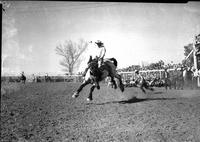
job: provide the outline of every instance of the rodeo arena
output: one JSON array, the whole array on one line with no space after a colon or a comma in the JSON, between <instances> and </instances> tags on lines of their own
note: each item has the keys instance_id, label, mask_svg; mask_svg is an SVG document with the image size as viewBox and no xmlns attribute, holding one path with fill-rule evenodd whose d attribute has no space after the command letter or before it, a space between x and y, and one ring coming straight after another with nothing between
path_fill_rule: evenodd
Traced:
<instances>
[{"instance_id":1,"label":"rodeo arena","mask_svg":"<svg viewBox=\"0 0 200 142\"><path fill-rule=\"evenodd\" d=\"M137 65L133 65L126 68L118 69L117 67L116 75L112 76L99 66L99 70L103 70L102 74L108 75L107 77L98 80L95 76L96 69L99 61L91 58L88 62L89 71L84 75L81 73L75 75L65 74L43 73L27 75L25 71L21 72L18 76L11 75L1 76L1 142L8 142L74 142L115 141L120 142L124 141L129 142L200 142L200 35L194 37L193 48L184 60L186 61L192 57L194 64L165 64L161 61L157 64L148 67ZM104 60L104 63L118 64L114 58L110 58L109 61Z\"/></svg>"}]
</instances>

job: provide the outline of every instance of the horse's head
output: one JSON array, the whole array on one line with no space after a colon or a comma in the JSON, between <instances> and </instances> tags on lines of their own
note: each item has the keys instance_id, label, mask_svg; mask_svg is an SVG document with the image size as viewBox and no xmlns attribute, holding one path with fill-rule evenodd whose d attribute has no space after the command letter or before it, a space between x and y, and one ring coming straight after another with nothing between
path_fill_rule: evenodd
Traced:
<instances>
[{"instance_id":1,"label":"horse's head","mask_svg":"<svg viewBox=\"0 0 200 142\"><path fill-rule=\"evenodd\" d=\"M98 65L98 60L99 59L95 58L93 60L91 56L90 59L88 62L88 66L92 75L97 75Z\"/></svg>"}]
</instances>

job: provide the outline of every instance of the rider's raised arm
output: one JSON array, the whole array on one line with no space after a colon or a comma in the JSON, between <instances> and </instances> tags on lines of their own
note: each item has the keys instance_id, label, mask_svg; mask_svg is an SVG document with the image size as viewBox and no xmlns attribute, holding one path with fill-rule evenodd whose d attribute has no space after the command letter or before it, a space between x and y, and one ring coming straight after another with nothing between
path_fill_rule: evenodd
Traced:
<instances>
[{"instance_id":1,"label":"rider's raised arm","mask_svg":"<svg viewBox=\"0 0 200 142\"><path fill-rule=\"evenodd\" d=\"M104 57L106 52L106 48L104 46L103 48L103 59Z\"/></svg>"},{"instance_id":2,"label":"rider's raised arm","mask_svg":"<svg viewBox=\"0 0 200 142\"><path fill-rule=\"evenodd\" d=\"M100 53L99 58L104 58L106 52L106 48L105 47L101 47L101 49Z\"/></svg>"}]
</instances>

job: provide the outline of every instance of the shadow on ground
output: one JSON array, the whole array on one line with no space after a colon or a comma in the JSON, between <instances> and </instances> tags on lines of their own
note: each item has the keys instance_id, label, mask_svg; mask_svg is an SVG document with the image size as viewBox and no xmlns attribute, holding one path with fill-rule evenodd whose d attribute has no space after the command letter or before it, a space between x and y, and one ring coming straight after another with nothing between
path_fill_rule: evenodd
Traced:
<instances>
[{"instance_id":1,"label":"shadow on ground","mask_svg":"<svg viewBox=\"0 0 200 142\"><path fill-rule=\"evenodd\" d=\"M177 98L139 98L133 97L133 98L126 100L119 101L115 101L100 103L89 103L91 104L98 105L113 104L117 104L115 103L122 104L128 104L142 102L146 101L161 100L173 100Z\"/></svg>"}]
</instances>

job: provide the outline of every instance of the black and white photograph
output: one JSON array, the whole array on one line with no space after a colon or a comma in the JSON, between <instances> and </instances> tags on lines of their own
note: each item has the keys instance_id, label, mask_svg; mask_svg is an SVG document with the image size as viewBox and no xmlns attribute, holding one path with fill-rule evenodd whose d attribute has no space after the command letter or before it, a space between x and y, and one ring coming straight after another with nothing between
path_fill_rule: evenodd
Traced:
<instances>
[{"instance_id":1,"label":"black and white photograph","mask_svg":"<svg viewBox=\"0 0 200 142\"><path fill-rule=\"evenodd\" d=\"M2 9L1 78L1 142L200 142L200 1L190 1L173 3L151 2L141 2L67 1L6 1L0 1Z\"/></svg>"}]
</instances>

